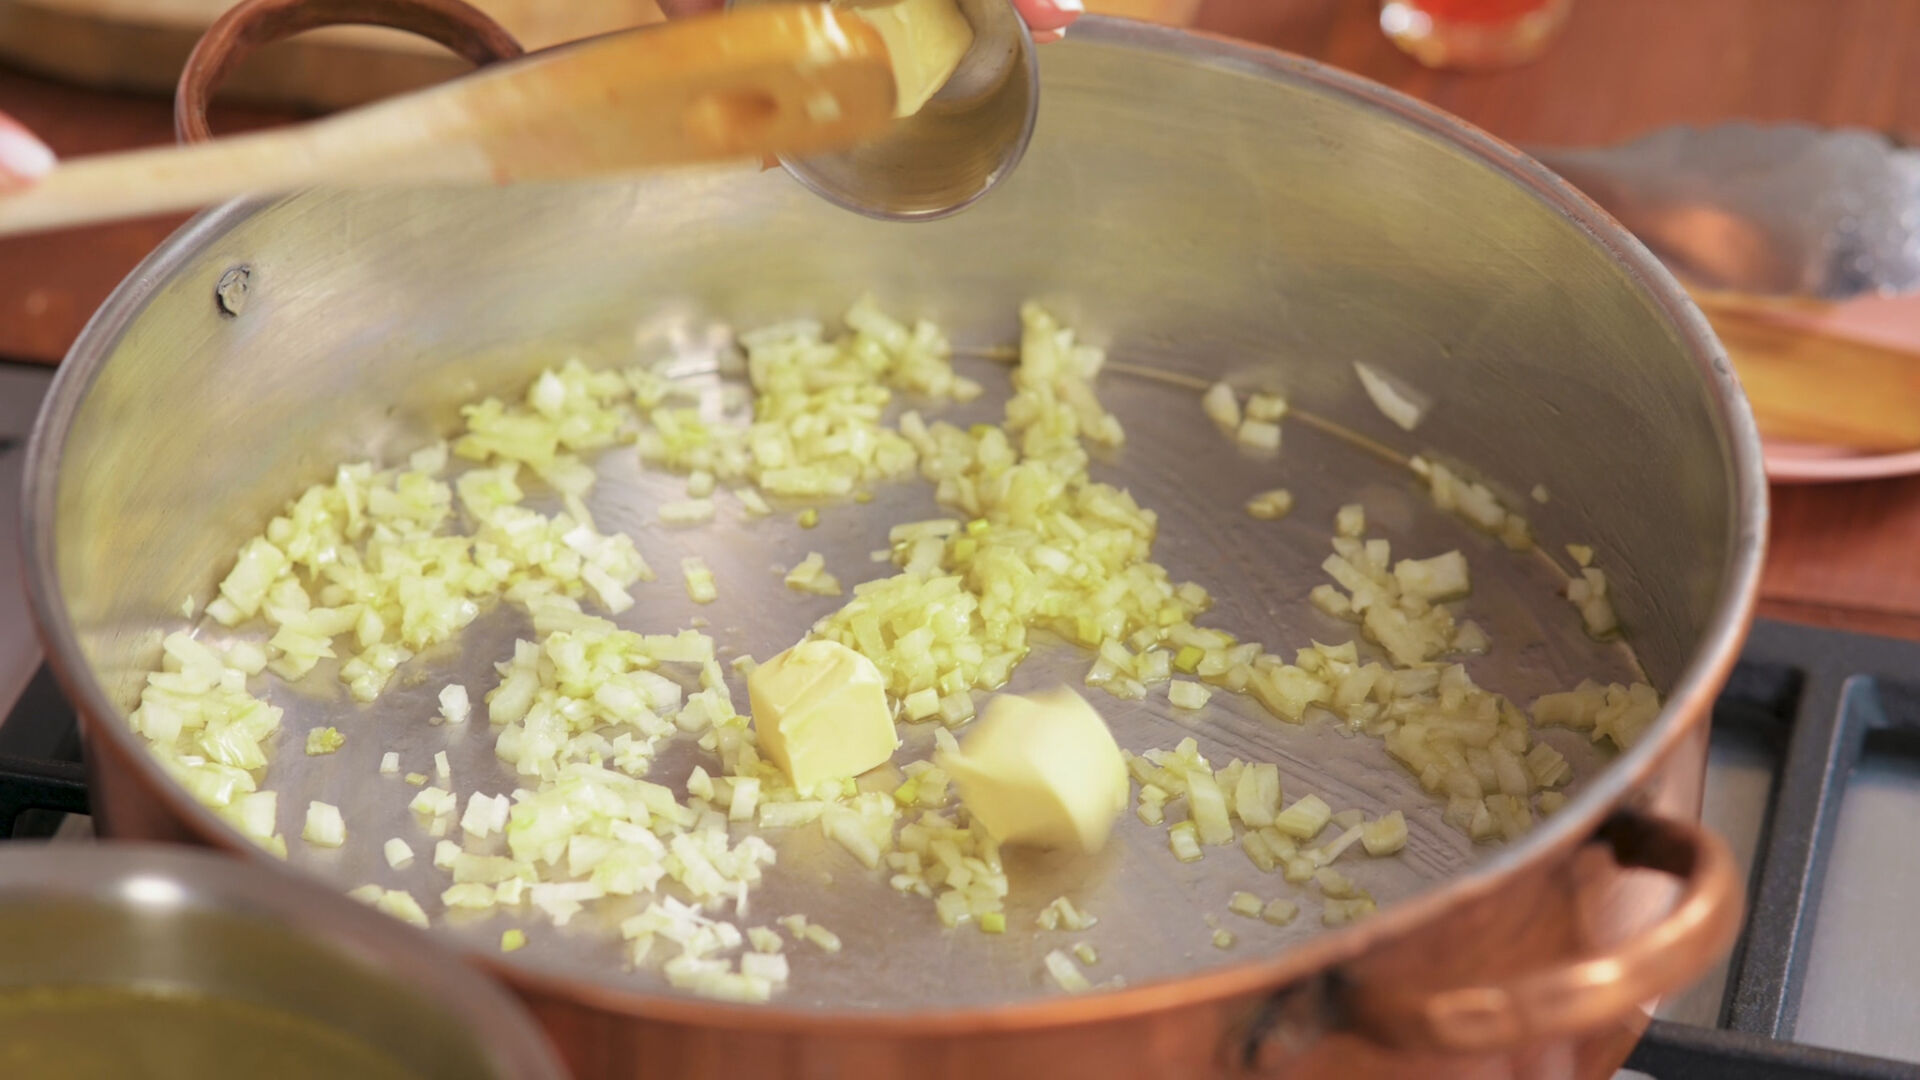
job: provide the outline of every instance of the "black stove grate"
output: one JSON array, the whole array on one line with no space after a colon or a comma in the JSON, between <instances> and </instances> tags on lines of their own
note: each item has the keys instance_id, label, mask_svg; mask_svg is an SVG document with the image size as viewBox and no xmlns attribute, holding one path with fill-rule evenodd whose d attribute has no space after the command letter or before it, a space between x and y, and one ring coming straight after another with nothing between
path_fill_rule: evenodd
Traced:
<instances>
[{"instance_id":1,"label":"black stove grate","mask_svg":"<svg viewBox=\"0 0 1920 1080\"><path fill-rule=\"evenodd\" d=\"M0 839L41 839L52 836L64 814L89 811L79 732L74 712L61 692L49 667L42 663L0 726Z\"/></svg>"},{"instance_id":2,"label":"black stove grate","mask_svg":"<svg viewBox=\"0 0 1920 1080\"><path fill-rule=\"evenodd\" d=\"M1761 620L1756 624L1737 668L1714 708L1714 738L1756 741L1770 749L1775 771L1753 870L1747 924L1734 952L1716 1029L1656 1020L1627 1065L1662 1080L1920 1080L1920 1065L1791 1043L1822 890L1847 783L1863 755L1920 739L1920 691L1906 681L1920 674L1920 644Z\"/></svg>"},{"instance_id":3,"label":"black stove grate","mask_svg":"<svg viewBox=\"0 0 1920 1080\"><path fill-rule=\"evenodd\" d=\"M1776 770L1753 873L1750 913L1731 963L1718 1027L1654 1021L1626 1066L1661 1080L1920 1080L1920 1065L1791 1043L1820 895L1846 784L1861 755L1920 739L1920 689L1902 680L1920 672L1920 644L1763 621L1758 624L1714 712L1714 737L1757 741L1771 750ZM87 801L74 714L44 665L0 727L0 840L50 836L64 813L86 813Z\"/></svg>"}]
</instances>

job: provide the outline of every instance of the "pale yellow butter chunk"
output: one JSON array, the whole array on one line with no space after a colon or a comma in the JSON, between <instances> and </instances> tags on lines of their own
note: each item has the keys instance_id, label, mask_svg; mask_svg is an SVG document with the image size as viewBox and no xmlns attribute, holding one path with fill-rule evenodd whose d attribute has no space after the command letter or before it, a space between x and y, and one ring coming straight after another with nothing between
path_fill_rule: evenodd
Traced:
<instances>
[{"instance_id":1,"label":"pale yellow butter chunk","mask_svg":"<svg viewBox=\"0 0 1920 1080\"><path fill-rule=\"evenodd\" d=\"M1124 811L1128 797L1128 775L1121 752L1101 716L1079 695L1064 687L1028 697L1004 694L994 697L956 753L941 754L941 765L955 781L967 810L1000 842L1054 848L1076 847L1091 854L1104 845L1115 819Z\"/></svg>"},{"instance_id":2,"label":"pale yellow butter chunk","mask_svg":"<svg viewBox=\"0 0 1920 1080\"><path fill-rule=\"evenodd\" d=\"M973 30L953 0L838 0L835 6L850 11L875 28L886 44L896 84L896 117L913 116L948 81L973 43Z\"/></svg>"},{"instance_id":3,"label":"pale yellow butter chunk","mask_svg":"<svg viewBox=\"0 0 1920 1080\"><path fill-rule=\"evenodd\" d=\"M834 641L808 640L757 666L748 679L751 712L760 750L786 773L796 787L806 791L821 781L855 776L888 761L899 742L886 701L884 680L876 666L864 656Z\"/></svg>"}]
</instances>

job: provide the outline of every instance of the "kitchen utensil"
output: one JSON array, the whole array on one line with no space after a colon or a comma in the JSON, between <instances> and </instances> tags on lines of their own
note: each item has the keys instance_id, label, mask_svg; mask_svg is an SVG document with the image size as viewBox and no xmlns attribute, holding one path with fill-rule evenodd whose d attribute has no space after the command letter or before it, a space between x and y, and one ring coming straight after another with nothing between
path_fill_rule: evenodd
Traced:
<instances>
[{"instance_id":1,"label":"kitchen utensil","mask_svg":"<svg viewBox=\"0 0 1920 1080\"><path fill-rule=\"evenodd\" d=\"M1876 133L1793 124L1765 125L1735 123L1702 128L1673 127L1607 148L1534 147L1529 152L1596 200L1659 255L1684 280L1701 288L1762 296L1829 300L1907 292L1920 288L1920 156Z\"/></svg>"},{"instance_id":2,"label":"kitchen utensil","mask_svg":"<svg viewBox=\"0 0 1920 1080\"><path fill-rule=\"evenodd\" d=\"M842 207L880 219L929 220L962 211L1014 172L1032 137L1039 100L1039 75L1031 33L1008 0L959 0L958 6L974 32L974 42L947 84L920 110L879 137L844 148L812 152L800 148L779 153L781 164L803 185ZM739 10L793 2L789 0L729 0L730 9Z\"/></svg>"},{"instance_id":3,"label":"kitchen utensil","mask_svg":"<svg viewBox=\"0 0 1920 1080\"><path fill-rule=\"evenodd\" d=\"M421 936L352 900L320 892L270 869L176 847L104 845L9 846L0 857L0 1009L16 994L91 991L141 991L225 1001L287 1015L373 1050L422 1080L565 1080L565 1072L537 1027L509 995Z\"/></svg>"},{"instance_id":4,"label":"kitchen utensil","mask_svg":"<svg viewBox=\"0 0 1920 1080\"><path fill-rule=\"evenodd\" d=\"M1765 531L1765 491L1751 419L1706 323L1653 257L1547 170L1466 125L1354 76L1256 47L1090 16L1042 54L1049 112L1022 170L970 213L908 229L837 212L776 174L683 173L618 184L492 190L311 192L204 214L149 260L106 304L59 372L33 442L25 502L30 587L50 659L85 718L97 823L113 835L190 840L262 857L165 776L123 721L186 595L207 596L241 542L300 488L356 458L390 459L454 429L462 402L520 390L541 365L576 351L604 364L676 356L675 373L710 388L734 327L836 313L867 287L891 310L951 327L965 371L991 389L959 422L997 414L1019 302L1036 298L1113 354L1099 391L1130 432L1127 447L1094 467L1161 514L1157 558L1219 598L1207 619L1283 649L1354 634L1307 606L1337 506L1358 499L1397 552L1470 551L1476 576L1470 610L1496 642L1474 677L1522 702L1586 678L1647 678L1666 695L1663 715L1631 751L1608 760L1576 733L1551 734L1580 772L1569 803L1512 846L1473 846L1375 740L1271 722L1252 702L1222 693L1195 722L1175 719L1161 702L1096 699L1123 745L1137 750L1195 736L1205 754L1279 761L1288 787L1366 811L1406 809L1412 835L1405 855L1349 868L1383 902L1379 914L1342 929L1235 921L1236 947L1213 948L1205 921L1235 889L1287 892L1233 850L1177 864L1160 833L1127 816L1096 864L1017 860L1005 935L943 930L926 902L897 895L812 829L790 832L752 910L769 918L800 911L842 935L839 954L793 948L794 987L768 1006L730 1006L674 993L651 970L624 971L602 916L585 913L503 958L500 915L452 926L433 903L446 878L425 863L389 870L378 841L420 834L409 787L376 769L388 749L414 770L444 748L461 792L513 788L484 724L428 727L438 687L460 681L478 699L522 625L503 610L366 710L321 694L275 691L288 716L265 779L291 808L316 798L351 809L354 841L327 853L294 841L289 868L337 889L377 881L424 898L442 938L514 983L582 1076L1149 1076L1269 1073L1300 1077L1608 1075L1646 1021L1640 1005L1703 971L1732 935L1740 885L1723 846L1696 826L1709 706L1751 613ZM784 590L766 568L818 550L848 584L886 570L866 559L891 523L937 512L924 483L880 487L871 505L828 506L804 533L788 515L681 531L656 522L656 503L682 496L683 479L637 468L622 449L589 502L602 527L629 531L656 567L700 553L718 576L720 600L696 610L671 580L649 586L625 624L669 630L699 615L741 652L769 656L839 601ZM1414 451L1474 467L1531 520L1540 548L1517 556L1435 509L1407 466ZM1217 378L1285 392L1295 407L1277 458L1241 453L1202 416L1198 392ZM1079 938L1032 930L1035 910L1062 893L1097 914L1095 980L1123 975L1127 986L1075 997L1048 991L1040 957ZM1595 545L1633 648L1589 642L1564 598L1566 542ZM1354 376L1359 359L1434 400L1411 434L1379 416ZM1084 653L1041 648L1018 671L1014 690L1084 678ZM1290 517L1255 523L1240 504L1277 484L1294 492ZM305 731L326 723L349 734L334 756L302 754ZM692 756L662 758L656 778L678 785Z\"/></svg>"},{"instance_id":5,"label":"kitchen utensil","mask_svg":"<svg viewBox=\"0 0 1920 1080\"><path fill-rule=\"evenodd\" d=\"M360 187L385 184L482 184L561 179L837 146L884 129L891 121L894 85L884 46L874 30L823 5L797 4L730 17L713 16L609 35L546 52L414 94L304 125L194 145L69 159L31 189L0 199L0 234L178 210L238 195L321 185Z\"/></svg>"}]
</instances>

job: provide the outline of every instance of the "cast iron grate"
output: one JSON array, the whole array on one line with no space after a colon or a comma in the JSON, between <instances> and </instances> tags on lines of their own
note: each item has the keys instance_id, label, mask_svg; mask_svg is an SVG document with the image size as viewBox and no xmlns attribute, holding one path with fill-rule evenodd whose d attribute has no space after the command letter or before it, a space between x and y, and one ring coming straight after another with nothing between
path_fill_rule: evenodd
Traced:
<instances>
[{"instance_id":1,"label":"cast iron grate","mask_svg":"<svg viewBox=\"0 0 1920 1080\"><path fill-rule=\"evenodd\" d=\"M1910 749L1920 737L1920 691L1903 681L1920 672L1920 644L1763 621L1756 624L1736 671L1714 707L1714 739L1747 739L1767 747L1776 768L1753 868L1747 924L1732 957L1717 1028L1655 1020L1627 1067L1667 1080L1920 1080L1920 1065L1792 1043L1818 910L1847 783L1864 754Z\"/></svg>"},{"instance_id":2,"label":"cast iron grate","mask_svg":"<svg viewBox=\"0 0 1920 1080\"><path fill-rule=\"evenodd\" d=\"M1920 1080L1920 1065L1791 1043L1820 895L1846 784L1863 754L1920 745L1920 690L1899 680L1920 670L1920 644L1761 621L1715 708L1714 738L1754 740L1770 750L1776 772L1754 864L1749 919L1732 958L1717 1028L1655 1020L1627 1066L1661 1080ZM0 727L0 840L51 836L63 813L86 813L87 801L74 714L44 665Z\"/></svg>"}]
</instances>

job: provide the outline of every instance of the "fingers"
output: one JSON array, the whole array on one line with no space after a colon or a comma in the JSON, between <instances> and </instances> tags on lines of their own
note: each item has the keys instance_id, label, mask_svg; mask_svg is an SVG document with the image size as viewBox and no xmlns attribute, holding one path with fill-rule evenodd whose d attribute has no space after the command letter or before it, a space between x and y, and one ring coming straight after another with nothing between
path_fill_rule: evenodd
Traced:
<instances>
[{"instance_id":1,"label":"fingers","mask_svg":"<svg viewBox=\"0 0 1920 1080\"><path fill-rule=\"evenodd\" d=\"M1059 40L1065 33L1067 28L1084 10L1083 0L1014 0L1015 5L1033 32L1034 40L1040 44Z\"/></svg>"},{"instance_id":2,"label":"fingers","mask_svg":"<svg viewBox=\"0 0 1920 1080\"><path fill-rule=\"evenodd\" d=\"M54 167L56 160L50 149L11 117L0 112L0 190L10 190L26 186L47 173Z\"/></svg>"}]
</instances>

